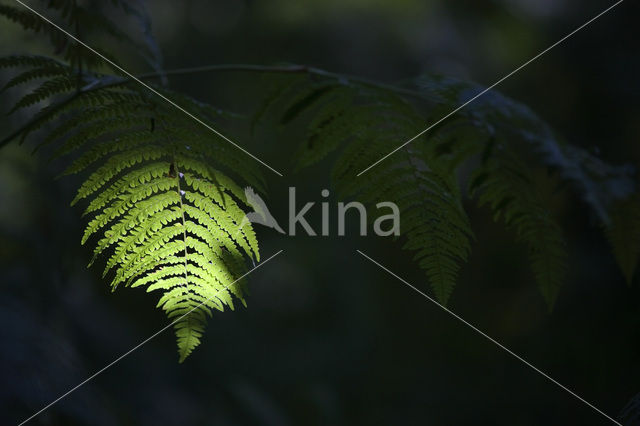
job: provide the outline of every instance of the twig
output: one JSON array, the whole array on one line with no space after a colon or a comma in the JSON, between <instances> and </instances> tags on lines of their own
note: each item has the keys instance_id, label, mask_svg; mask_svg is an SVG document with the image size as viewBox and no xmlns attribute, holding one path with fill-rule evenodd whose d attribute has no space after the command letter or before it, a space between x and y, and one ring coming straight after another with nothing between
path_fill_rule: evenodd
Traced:
<instances>
[{"instance_id":1,"label":"twig","mask_svg":"<svg viewBox=\"0 0 640 426\"><path fill-rule=\"evenodd\" d=\"M269 73L292 73L311 74L320 76L345 82L354 82L363 85L382 89L425 100L425 96L418 92L383 83L378 82L360 77L347 75L331 72L321 69L304 65L294 65L272 66L245 64L217 64L194 67L173 69L139 75L138 78L145 79L160 78L164 75L168 76L173 75L186 75L211 72L246 72Z\"/></svg>"},{"instance_id":2,"label":"twig","mask_svg":"<svg viewBox=\"0 0 640 426\"><path fill-rule=\"evenodd\" d=\"M422 100L428 100L424 95L418 92L354 76L350 76L331 72L318 68L301 65L270 66L246 64L219 64L185 68L181 68L143 74L136 76L140 79L151 79L174 75L186 75L211 72L246 72L269 73L295 73L315 75L347 83L352 82L367 86L390 91ZM35 124L49 117L84 93L88 93L97 90L127 84L134 80L125 76L118 79L111 79L108 83L98 84L76 92L43 114L39 114L6 137L0 140L0 148L10 142Z\"/></svg>"}]
</instances>

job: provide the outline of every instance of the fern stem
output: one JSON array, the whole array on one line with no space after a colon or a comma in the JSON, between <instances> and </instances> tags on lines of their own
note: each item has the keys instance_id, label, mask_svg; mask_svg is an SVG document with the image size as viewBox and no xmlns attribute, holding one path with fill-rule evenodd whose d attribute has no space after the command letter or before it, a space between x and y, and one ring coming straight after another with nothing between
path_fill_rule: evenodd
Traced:
<instances>
[{"instance_id":1,"label":"fern stem","mask_svg":"<svg viewBox=\"0 0 640 426\"><path fill-rule=\"evenodd\" d=\"M188 273L188 256L187 241L186 220L184 211L184 207L183 198L180 181L180 173L176 165L175 156L172 163L176 176L175 176L177 183L177 192L180 199L180 208L183 231L184 251L184 267L185 287L187 287L189 282Z\"/></svg>"},{"instance_id":2,"label":"fern stem","mask_svg":"<svg viewBox=\"0 0 640 426\"><path fill-rule=\"evenodd\" d=\"M136 76L140 79L151 79L174 75L185 75L209 72L245 72L268 73L306 73L340 81L356 83L401 94L425 101L429 101L429 98L419 92L358 77L331 72L317 68L303 65L271 66L244 64L220 64L188 68L183 68L143 74ZM79 90L47 111L43 114L38 115L0 141L1 148L40 121L49 117L82 94L130 83L134 79L122 77L118 79L111 79L105 83L93 85L86 89Z\"/></svg>"},{"instance_id":3,"label":"fern stem","mask_svg":"<svg viewBox=\"0 0 640 426\"><path fill-rule=\"evenodd\" d=\"M186 75L211 72L241 72L264 73L294 73L315 75L346 82L354 82L363 85L402 94L424 100L428 99L424 95L419 92L355 76L331 72L319 68L301 65L267 66L263 65L243 64L217 64L186 68L180 68L148 73L137 76L138 78L143 79L162 78L163 76L180 75Z\"/></svg>"}]
</instances>

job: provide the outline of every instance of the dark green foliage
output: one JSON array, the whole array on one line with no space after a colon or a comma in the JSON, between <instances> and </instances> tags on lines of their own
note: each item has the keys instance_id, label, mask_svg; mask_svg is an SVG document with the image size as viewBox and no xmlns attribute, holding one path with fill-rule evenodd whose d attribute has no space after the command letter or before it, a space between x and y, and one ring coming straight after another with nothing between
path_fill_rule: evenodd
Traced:
<instances>
[{"instance_id":1,"label":"dark green foliage","mask_svg":"<svg viewBox=\"0 0 640 426\"><path fill-rule=\"evenodd\" d=\"M530 169L527 164L514 156L500 158L509 152L498 146L502 154L484 162L475 172L470 183L471 193L477 193L480 205L490 205L496 219L502 218L508 228L514 230L518 238L528 246L531 265L537 282L549 308L553 306L563 279L566 266L566 256L565 244L561 229L536 192L535 182Z\"/></svg>"},{"instance_id":2,"label":"dark green foliage","mask_svg":"<svg viewBox=\"0 0 640 426\"><path fill-rule=\"evenodd\" d=\"M160 69L161 57L157 46L150 32L150 25L142 2L134 0L112 0L108 2L93 0L88 1L66 0L44 0L32 4L33 8L84 41L91 35L96 35L98 39L108 35L111 42L117 42L120 47L127 47L139 55L156 70ZM95 67L102 64L102 59L70 39L67 35L43 20L31 11L16 3L15 5L0 4L0 15L20 25L26 30L46 35L54 49L56 55L60 56L73 67ZM134 19L140 28L140 34L132 36L120 30L113 20L124 18ZM96 49L108 57L109 53L98 47Z\"/></svg>"},{"instance_id":3,"label":"dark green foliage","mask_svg":"<svg viewBox=\"0 0 640 426\"><path fill-rule=\"evenodd\" d=\"M304 122L308 131L296 154L296 167L302 168L322 160L335 151L340 151L332 172L333 181L341 197L361 201L372 210L379 201L394 201L401 210L403 248L412 251L417 264L424 270L439 301L446 305L456 281L460 265L467 259L473 234L463 204L467 194L460 190L462 176L467 176L468 195L492 209L496 219L501 219L529 249L531 266L537 282L549 308L553 306L564 278L567 254L562 231L540 193L536 177L540 170L562 182L568 182L580 193L602 223L608 224L610 211L618 212L613 203L633 193L632 168L610 166L584 151L560 142L552 131L526 107L494 92L489 92L368 170L371 165L482 91L479 86L437 76L422 76L415 85L416 94L422 97L417 104L410 103L387 89L349 81L308 81L293 94L289 87L281 91L281 100L269 100L272 109L280 110L282 124L296 119ZM639 220L638 212L629 210L627 221ZM621 248L623 254L637 259L637 253ZM630 261L625 258L621 263L628 276Z\"/></svg>"}]
</instances>

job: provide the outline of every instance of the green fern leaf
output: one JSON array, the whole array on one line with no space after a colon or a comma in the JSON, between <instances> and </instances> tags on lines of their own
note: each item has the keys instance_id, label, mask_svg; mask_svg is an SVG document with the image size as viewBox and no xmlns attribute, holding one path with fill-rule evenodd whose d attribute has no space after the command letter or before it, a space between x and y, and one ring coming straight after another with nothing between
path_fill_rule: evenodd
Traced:
<instances>
[{"instance_id":1,"label":"green fern leaf","mask_svg":"<svg viewBox=\"0 0 640 426\"><path fill-rule=\"evenodd\" d=\"M537 282L549 309L553 307L565 275L567 257L564 239L561 230L536 193L536 188L529 168L515 157L502 150L500 157L494 158L486 163L475 172L470 185L471 192L478 194L479 204L491 206L496 219L502 218L507 227L515 231L519 239L528 245L530 261Z\"/></svg>"},{"instance_id":2,"label":"green fern leaf","mask_svg":"<svg viewBox=\"0 0 640 426\"><path fill-rule=\"evenodd\" d=\"M16 57L0 62L0 66L32 68L12 80L10 87L47 77L45 82L20 100L14 110L42 102L50 103L44 114L25 130L25 135L50 123L51 130L40 139L39 148L54 144L53 158L74 154L75 158L64 174L89 172L71 204L86 200L85 214L90 217L81 242L97 239L91 264L106 254L105 276L110 275L113 290L120 285L143 288L161 293L158 305L174 323L181 362L200 343L206 320L213 310L234 309L234 297L244 302L244 280L237 280L246 273L248 259L259 260L258 240L250 224L239 227L245 215L242 205L246 204L244 190L223 169L247 182L264 183L261 172L236 153L220 155L229 151L228 143L196 127L188 117L180 115L136 88L106 85L92 89L76 91L76 78L63 66L50 66L46 60L29 57ZM185 101L186 97L181 97L184 104L200 113L211 111L195 101ZM57 94L71 92L71 98L58 100Z\"/></svg>"},{"instance_id":3,"label":"green fern leaf","mask_svg":"<svg viewBox=\"0 0 640 426\"><path fill-rule=\"evenodd\" d=\"M392 201L399 207L401 221L401 235L406 239L402 248L413 252L415 261L425 272L437 299L445 305L455 285L460 266L467 258L473 233L462 205L461 195L453 169L441 167L428 152L424 141L419 141L359 177L358 173L390 151L390 142L406 140L419 132L423 120L407 102L388 92L339 84L314 84L297 96L290 97L284 110L281 122L286 123L295 120L306 120L307 134L296 154L298 168L306 167L325 158L334 151L341 151L330 175L340 198L357 200L363 203L369 211L368 218L375 217L377 202Z\"/></svg>"}]
</instances>

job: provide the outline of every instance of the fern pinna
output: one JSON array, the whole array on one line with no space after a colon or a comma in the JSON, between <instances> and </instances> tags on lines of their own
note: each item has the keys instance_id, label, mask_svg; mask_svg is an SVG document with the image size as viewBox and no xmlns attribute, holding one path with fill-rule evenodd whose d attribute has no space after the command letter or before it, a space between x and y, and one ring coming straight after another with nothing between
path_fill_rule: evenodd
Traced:
<instances>
[{"instance_id":1,"label":"fern pinna","mask_svg":"<svg viewBox=\"0 0 640 426\"><path fill-rule=\"evenodd\" d=\"M549 308L554 305L566 268L566 247L561 228L542 197L535 178L538 169L548 169L559 179L572 183L607 229L612 229L610 213L618 201L628 199L635 190L631 167L611 167L585 151L562 143L551 130L526 107L494 92L486 94L444 121L440 119L482 91L482 87L439 76L422 76L410 88L395 90L365 82L314 74L309 75L277 85L260 110L260 117L271 108L284 126L296 121L305 123L306 134L296 154L295 163L299 169L307 167L339 151L332 170L332 177L341 197L358 199L371 209L380 201L394 201L401 211L403 248L412 251L418 266L424 270L439 301L446 304L455 285L460 266L468 256L473 233L463 205L467 194L492 209L496 219L501 219L529 249L530 263L537 282ZM631 253L620 239L611 238L615 252L627 275L638 259L638 249ZM627 209L628 221L638 221L638 213ZM404 95L408 89L417 102L409 102ZM430 123L438 124L413 141ZM400 149L387 157L393 149L412 139Z\"/></svg>"},{"instance_id":2,"label":"fern pinna","mask_svg":"<svg viewBox=\"0 0 640 426\"><path fill-rule=\"evenodd\" d=\"M86 201L85 215L90 218L81 242L95 239L94 260L100 255L106 255L105 277L110 272L112 289L121 285L162 291L158 304L174 322L181 361L199 344L206 320L212 309L223 310L225 305L233 309L233 296L244 302L243 280L238 280L247 270L245 259L259 260L258 242L250 224L240 227L245 214L241 206L246 202L243 190L221 169L232 170L239 178L257 188L263 188L260 173L214 135L201 129L198 124L134 87L108 77L86 75L84 83L90 90L76 89L77 76L72 69L46 58L24 57L0 58L0 66L16 66L28 69L9 82L11 86L30 81L32 76L51 75L44 70L55 70L56 78L45 82L20 99L13 109L18 110L60 94L67 97L44 109L37 123L24 131L25 135L38 127L47 127L47 131L38 144L38 149L53 144L53 158L71 154L74 159L64 174L88 173L72 204ZM204 118L217 111L180 96L179 101Z\"/></svg>"}]
</instances>

